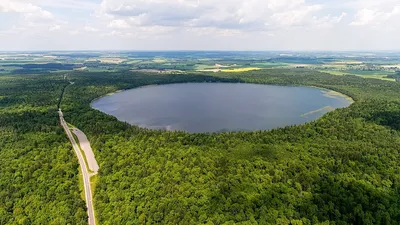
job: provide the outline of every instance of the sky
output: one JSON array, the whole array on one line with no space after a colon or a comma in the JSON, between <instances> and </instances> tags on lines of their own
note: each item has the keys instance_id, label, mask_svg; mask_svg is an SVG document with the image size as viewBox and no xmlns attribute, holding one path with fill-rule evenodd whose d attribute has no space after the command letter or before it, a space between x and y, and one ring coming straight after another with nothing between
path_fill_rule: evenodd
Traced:
<instances>
[{"instance_id":1,"label":"sky","mask_svg":"<svg viewBox=\"0 0 400 225\"><path fill-rule=\"evenodd\" d=\"M30 50L256 50L263 51L274 50L297 51L371 51L375 50L400 51L400 0L0 0L0 51Z\"/></svg>"}]
</instances>

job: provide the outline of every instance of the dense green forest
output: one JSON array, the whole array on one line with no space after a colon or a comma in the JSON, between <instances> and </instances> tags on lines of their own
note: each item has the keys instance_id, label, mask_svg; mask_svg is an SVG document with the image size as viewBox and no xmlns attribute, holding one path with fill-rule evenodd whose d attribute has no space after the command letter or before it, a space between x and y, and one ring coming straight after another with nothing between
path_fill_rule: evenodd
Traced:
<instances>
[{"instance_id":1,"label":"dense green forest","mask_svg":"<svg viewBox=\"0 0 400 225\"><path fill-rule=\"evenodd\" d=\"M100 166L99 175L94 195L98 224L323 224L398 224L400 220L400 134L400 83L348 76L333 76L319 72L300 70L266 70L241 73L190 73L181 75L149 74L130 72L99 73L79 72L70 73L67 81L56 75L1 77L0 94L1 116L1 176L0 224L19 223L16 218L22 218L26 224L43 223L42 216L53 224L78 223L85 221L84 204L79 196L76 161L65 136L58 125L56 109L61 90L67 85L61 106L67 121L80 128L88 135ZM190 134L183 132L154 131L131 126L91 108L90 103L93 99L114 91L153 84L179 83L182 82L247 82L265 84L318 86L343 92L357 101L348 108L336 110L311 123L266 131L207 134ZM42 179L33 177L39 169ZM10 174L3 177L3 169ZM37 180L43 181L39 187ZM62 189L67 183L68 189ZM20 179L16 174L22 174Z\"/></svg>"},{"instance_id":2,"label":"dense green forest","mask_svg":"<svg viewBox=\"0 0 400 225\"><path fill-rule=\"evenodd\" d=\"M400 72L396 72L398 73L392 75L388 75L387 78L391 78L396 79L396 81L400 80Z\"/></svg>"},{"instance_id":3,"label":"dense green forest","mask_svg":"<svg viewBox=\"0 0 400 225\"><path fill-rule=\"evenodd\" d=\"M95 198L98 220L103 224L292 224L396 224L400 221L399 162L399 121L400 109L398 92L400 88L399 84L350 76L341 77L303 70L267 70L234 74L183 75L119 74L79 74L72 77L76 84L68 87L63 107L69 121L83 129L89 135L101 168ZM246 82L285 85L304 85L325 87L346 93L357 101L350 108L333 111L317 121L308 124L261 132L240 132L213 134L187 134L183 132L172 132L152 131L130 126L90 108L89 103L94 98L113 91L145 85L184 82Z\"/></svg>"},{"instance_id":4,"label":"dense green forest","mask_svg":"<svg viewBox=\"0 0 400 225\"><path fill-rule=\"evenodd\" d=\"M57 100L66 82L59 77L44 75L15 75L11 76L0 76L0 224L87 224L86 204L81 197L78 182L78 162L71 150L72 147L65 136L63 129L59 126L57 114Z\"/></svg>"}]
</instances>

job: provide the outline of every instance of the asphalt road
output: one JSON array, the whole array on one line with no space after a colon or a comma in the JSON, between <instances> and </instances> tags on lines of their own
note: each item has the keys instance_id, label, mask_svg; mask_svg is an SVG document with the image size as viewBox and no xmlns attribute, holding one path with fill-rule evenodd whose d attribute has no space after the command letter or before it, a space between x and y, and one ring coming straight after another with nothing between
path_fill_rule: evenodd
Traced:
<instances>
[{"instance_id":1,"label":"asphalt road","mask_svg":"<svg viewBox=\"0 0 400 225\"><path fill-rule=\"evenodd\" d=\"M92 149L86 135L80 130L76 128L72 128L71 130L76 136L78 138L81 149L83 150L86 157L87 162L87 166L88 166L90 171L91 171L95 174L97 174L99 167Z\"/></svg>"},{"instance_id":2,"label":"asphalt road","mask_svg":"<svg viewBox=\"0 0 400 225\"><path fill-rule=\"evenodd\" d=\"M94 213L94 211L92 195L90 184L90 177L94 174L90 174L86 166L86 164L83 156L78 145L75 140L67 124L64 119L61 109L59 109L59 115L61 124L63 127L69 139L78 158L82 173L84 185L86 203L87 207L88 219L88 224L91 225L95 225L96 223Z\"/></svg>"}]
</instances>

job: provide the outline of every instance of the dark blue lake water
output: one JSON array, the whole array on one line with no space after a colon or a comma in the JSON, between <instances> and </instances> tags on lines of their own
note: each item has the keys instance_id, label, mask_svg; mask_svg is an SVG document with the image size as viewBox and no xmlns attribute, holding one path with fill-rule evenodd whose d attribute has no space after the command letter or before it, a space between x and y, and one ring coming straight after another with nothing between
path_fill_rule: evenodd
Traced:
<instances>
[{"instance_id":1,"label":"dark blue lake water","mask_svg":"<svg viewBox=\"0 0 400 225\"><path fill-rule=\"evenodd\" d=\"M152 129L181 130L193 133L200 132L244 131L265 130L292 125L302 124L317 119L326 113L335 109L349 106L353 102L347 97L331 91L308 87L290 87L250 84L210 83L187 83L185 84L176 84L144 87L125 91L106 96L94 101L92 107L131 124Z\"/></svg>"}]
</instances>

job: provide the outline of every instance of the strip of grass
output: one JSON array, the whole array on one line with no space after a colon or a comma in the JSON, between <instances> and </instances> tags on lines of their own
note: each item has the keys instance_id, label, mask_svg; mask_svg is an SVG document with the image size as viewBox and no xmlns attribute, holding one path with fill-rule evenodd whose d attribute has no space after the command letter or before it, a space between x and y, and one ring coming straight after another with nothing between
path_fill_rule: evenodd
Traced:
<instances>
[{"instance_id":1,"label":"strip of grass","mask_svg":"<svg viewBox=\"0 0 400 225\"><path fill-rule=\"evenodd\" d=\"M68 127L71 129L76 128L75 126L67 122ZM72 131L71 130L71 132L72 132Z\"/></svg>"},{"instance_id":2,"label":"strip of grass","mask_svg":"<svg viewBox=\"0 0 400 225\"><path fill-rule=\"evenodd\" d=\"M79 173L78 171L79 183L79 187L80 195L82 200L86 201L85 194L84 185L82 173L81 167L80 166L78 167Z\"/></svg>"}]
</instances>

